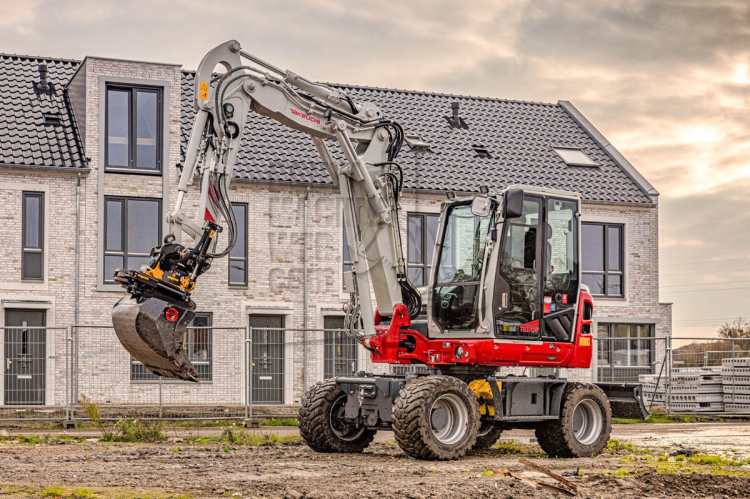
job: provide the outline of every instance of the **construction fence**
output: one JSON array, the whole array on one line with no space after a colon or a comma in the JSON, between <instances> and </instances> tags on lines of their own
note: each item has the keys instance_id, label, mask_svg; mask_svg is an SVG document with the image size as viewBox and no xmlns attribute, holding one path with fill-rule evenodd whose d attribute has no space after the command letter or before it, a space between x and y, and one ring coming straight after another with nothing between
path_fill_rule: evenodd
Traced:
<instances>
[{"instance_id":1,"label":"construction fence","mask_svg":"<svg viewBox=\"0 0 750 499\"><path fill-rule=\"evenodd\" d=\"M390 366L370 363L368 354L342 329L299 329L264 327L214 327L203 325L187 329L185 351L199 373L200 383L185 382L154 376L121 346L111 326L34 327L24 326L3 328L2 356L5 368L0 384L3 396L0 406L0 420L37 420L74 421L88 418L87 401L95 404L104 419L136 418L169 419L240 419L296 416L297 408L306 388L321 380L363 371L378 373L420 371L425 366ZM750 414L750 339L653 338L633 330L625 337L596 338L591 369L508 369L499 371L521 375L554 374L575 381L642 383L645 407L675 413L710 414Z\"/></svg>"}]
</instances>

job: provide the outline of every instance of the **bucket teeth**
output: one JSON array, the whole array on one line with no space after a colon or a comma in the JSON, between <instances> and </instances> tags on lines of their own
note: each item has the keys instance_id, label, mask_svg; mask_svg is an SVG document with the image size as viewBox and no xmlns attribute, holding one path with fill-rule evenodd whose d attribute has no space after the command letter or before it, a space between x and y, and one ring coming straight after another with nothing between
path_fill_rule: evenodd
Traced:
<instances>
[{"instance_id":1,"label":"bucket teeth","mask_svg":"<svg viewBox=\"0 0 750 499\"><path fill-rule=\"evenodd\" d=\"M132 297L124 297L114 306L112 318L115 331L121 343L130 354L156 375L194 382L198 382L198 372L187 357L184 347L187 328L195 316L195 304L191 301L179 304L152 297L139 300Z\"/></svg>"}]
</instances>

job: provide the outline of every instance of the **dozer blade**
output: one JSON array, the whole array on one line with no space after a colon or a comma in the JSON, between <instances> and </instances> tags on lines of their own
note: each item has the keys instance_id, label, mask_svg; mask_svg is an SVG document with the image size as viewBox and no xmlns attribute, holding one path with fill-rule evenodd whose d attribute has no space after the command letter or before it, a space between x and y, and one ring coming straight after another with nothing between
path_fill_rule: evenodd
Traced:
<instances>
[{"instance_id":1,"label":"dozer blade","mask_svg":"<svg viewBox=\"0 0 750 499\"><path fill-rule=\"evenodd\" d=\"M112 318L115 331L121 343L127 351L154 374L187 381L198 382L198 373L185 353L184 344L187 327L195 316L195 304L191 301L179 304L152 297L139 300L131 297L124 297L114 306Z\"/></svg>"}]
</instances>

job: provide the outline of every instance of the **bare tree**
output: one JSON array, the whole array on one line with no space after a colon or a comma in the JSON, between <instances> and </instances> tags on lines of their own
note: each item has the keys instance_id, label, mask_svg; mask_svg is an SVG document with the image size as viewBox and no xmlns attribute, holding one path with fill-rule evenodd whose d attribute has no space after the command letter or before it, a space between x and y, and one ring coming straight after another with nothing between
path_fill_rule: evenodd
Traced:
<instances>
[{"instance_id":1,"label":"bare tree","mask_svg":"<svg viewBox=\"0 0 750 499\"><path fill-rule=\"evenodd\" d=\"M725 323L724 325L720 326L717 332L719 337L728 339L743 338L750 338L750 320L740 317L729 323Z\"/></svg>"}]
</instances>

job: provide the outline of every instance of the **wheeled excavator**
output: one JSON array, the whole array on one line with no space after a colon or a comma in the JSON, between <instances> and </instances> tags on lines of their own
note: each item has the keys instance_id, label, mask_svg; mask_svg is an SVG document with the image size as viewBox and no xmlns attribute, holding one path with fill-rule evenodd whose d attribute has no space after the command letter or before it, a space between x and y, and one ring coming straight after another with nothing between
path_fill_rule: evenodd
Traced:
<instances>
[{"instance_id":1,"label":"wheeled excavator","mask_svg":"<svg viewBox=\"0 0 750 499\"><path fill-rule=\"evenodd\" d=\"M113 308L113 326L123 346L156 375L197 382L199 375L184 351L185 334L197 308L191 297L199 277L209 269L213 260L227 255L237 239L237 225L227 192L249 112L254 112L309 135L343 202L345 227L353 268L344 278L351 297L345 305L347 331L369 352L372 362L405 366L394 374L358 373L317 382L306 390L299 411L299 432L310 447L319 452L362 452L380 429L391 429L405 454L420 459L455 459L472 449L492 446L505 428L534 428L540 446L551 456L586 457L598 454L607 444L613 417L645 418L639 385L574 382L553 374L529 374L534 371L559 372L559 368L589 368L593 349L593 299L581 281L580 195L531 186L480 186L473 197L451 195L443 202L425 307L420 293L408 280L399 225L399 205L405 174L397 159L405 135L403 128L372 102L357 102L340 88L315 82L276 67L243 50L234 39L211 50L202 60L195 75L194 107L196 115L181 174L176 204L166 217L168 232L161 245L152 250L149 264L137 270L117 269L114 279L129 291ZM191 220L182 207L195 176L200 176L200 222ZM182 243L182 232L194 242ZM330 147L340 149L337 160Z\"/></svg>"}]
</instances>

